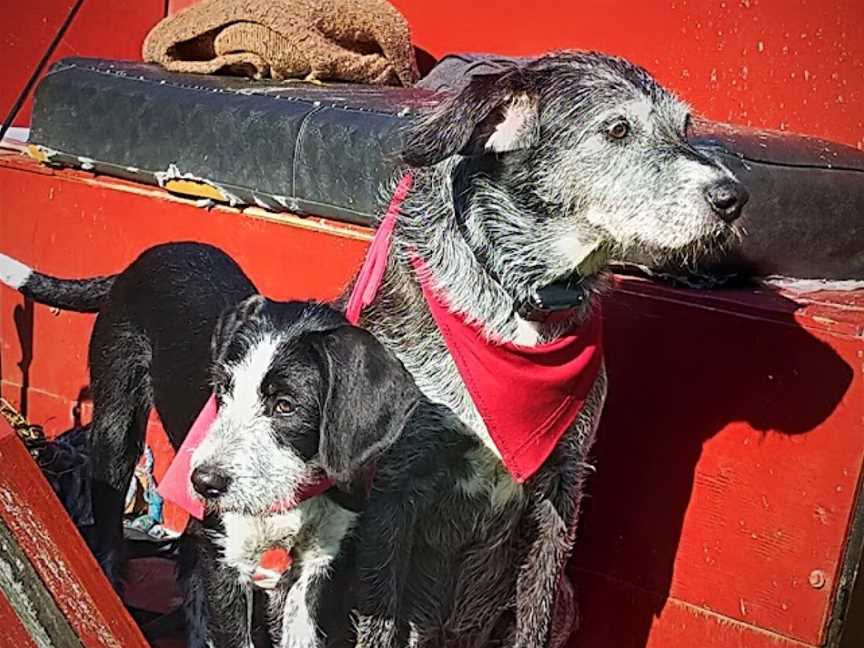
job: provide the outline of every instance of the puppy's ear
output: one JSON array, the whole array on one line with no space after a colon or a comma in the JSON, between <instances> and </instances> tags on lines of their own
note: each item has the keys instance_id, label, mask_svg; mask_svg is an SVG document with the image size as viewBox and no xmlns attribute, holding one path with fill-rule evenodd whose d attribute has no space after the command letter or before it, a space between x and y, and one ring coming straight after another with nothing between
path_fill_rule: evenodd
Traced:
<instances>
[{"instance_id":1,"label":"puppy's ear","mask_svg":"<svg viewBox=\"0 0 864 648\"><path fill-rule=\"evenodd\" d=\"M324 388L320 429L319 462L340 491L352 498L365 496L369 471L375 460L397 440L420 398L420 393L411 376L398 359L368 332L353 326L344 326L333 330L314 334L312 342L317 349L321 360Z\"/></svg>"},{"instance_id":2,"label":"puppy's ear","mask_svg":"<svg viewBox=\"0 0 864 648\"><path fill-rule=\"evenodd\" d=\"M501 153L535 146L539 138L539 116L538 95L527 74L516 69L500 73L474 76L459 94L447 99L429 113L406 129L401 157L411 167L431 166L455 154L474 156L490 153Z\"/></svg>"},{"instance_id":3,"label":"puppy's ear","mask_svg":"<svg viewBox=\"0 0 864 648\"><path fill-rule=\"evenodd\" d=\"M211 359L215 364L224 360L228 342L233 338L239 328L246 322L259 318L267 299L258 293L247 298L238 304L227 308L220 316L211 339Z\"/></svg>"}]
</instances>

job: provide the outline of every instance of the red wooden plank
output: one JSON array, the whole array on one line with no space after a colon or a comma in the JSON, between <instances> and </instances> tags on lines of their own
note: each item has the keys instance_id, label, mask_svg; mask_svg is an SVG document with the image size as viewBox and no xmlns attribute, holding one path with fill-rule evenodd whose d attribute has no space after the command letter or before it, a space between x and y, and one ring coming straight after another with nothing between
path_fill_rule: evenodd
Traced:
<instances>
[{"instance_id":1,"label":"red wooden plank","mask_svg":"<svg viewBox=\"0 0 864 648\"><path fill-rule=\"evenodd\" d=\"M741 290L709 290L683 289L641 278L629 276L617 286L619 292L636 296L649 296L653 299L680 305L760 320L768 320L853 338L860 338L864 332L862 317L864 310L864 290L850 291L821 291L803 294L791 289L783 289L769 285Z\"/></svg>"},{"instance_id":2,"label":"red wooden plank","mask_svg":"<svg viewBox=\"0 0 864 648\"><path fill-rule=\"evenodd\" d=\"M494 52L523 56L563 48L595 49L621 55L643 65L695 107L696 111L718 120L754 126L803 132L864 148L864 39L859 37L864 26L864 14L860 0L744 0L721 2L714 0L646 0L623 3L619 0L547 0L540 5L522 0L465 2L461 0L392 0L410 22L415 43L437 57L453 52Z\"/></svg>"},{"instance_id":3,"label":"red wooden plank","mask_svg":"<svg viewBox=\"0 0 864 648\"><path fill-rule=\"evenodd\" d=\"M575 561L581 567L653 593L661 602L671 597L817 646L823 638L864 455L864 382L862 378L864 340L801 327L793 315L767 309L762 317L740 316L731 311L731 292L723 311L687 303L692 293L667 289L639 291L640 283L626 283L605 308L610 393L599 435L597 464ZM634 627L651 629L648 623L648 619L629 619ZM618 618L612 609L605 615L608 623Z\"/></svg>"},{"instance_id":4,"label":"red wooden plank","mask_svg":"<svg viewBox=\"0 0 864 648\"><path fill-rule=\"evenodd\" d=\"M0 515L69 622L79 636L84 646L91 648L146 648L147 644L134 622L127 613L48 484L16 435L4 421L0 425L0 462L3 466L0 476Z\"/></svg>"},{"instance_id":5,"label":"red wooden plank","mask_svg":"<svg viewBox=\"0 0 864 648\"><path fill-rule=\"evenodd\" d=\"M36 644L32 639L9 602L1 592L0 594L0 629L0 648L36 648Z\"/></svg>"},{"instance_id":6,"label":"red wooden plank","mask_svg":"<svg viewBox=\"0 0 864 648\"><path fill-rule=\"evenodd\" d=\"M579 574L581 594L580 602L581 630L568 644L568 648L710 648L815 648L815 645L800 642L699 608L677 599L659 600L655 595L597 574ZM633 620L639 620L642 625L637 625Z\"/></svg>"}]
</instances>

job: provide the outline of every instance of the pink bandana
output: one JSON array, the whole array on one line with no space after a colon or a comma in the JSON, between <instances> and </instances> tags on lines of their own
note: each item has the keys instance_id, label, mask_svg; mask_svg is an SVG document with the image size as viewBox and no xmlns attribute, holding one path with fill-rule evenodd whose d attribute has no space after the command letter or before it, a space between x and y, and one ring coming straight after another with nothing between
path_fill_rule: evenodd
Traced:
<instances>
[{"instance_id":1,"label":"pink bandana","mask_svg":"<svg viewBox=\"0 0 864 648\"><path fill-rule=\"evenodd\" d=\"M199 414L168 468L157 489L160 495L165 499L173 503L197 519L203 519L204 513L204 503L198 498L193 496L191 488L191 461L192 455L205 438L217 416L217 406L215 396L211 395L204 407Z\"/></svg>"},{"instance_id":2,"label":"pink bandana","mask_svg":"<svg viewBox=\"0 0 864 648\"><path fill-rule=\"evenodd\" d=\"M563 435L576 419L598 375L602 361L602 322L598 313L592 316L578 329L551 343L530 347L490 342L483 338L478 328L467 323L461 315L450 311L442 295L430 285L425 267L419 260L414 263L426 301L476 407L480 413L505 466L517 482L522 483L532 476L548 458ZM406 174L400 183L364 261L348 303L346 315L351 324L357 324L362 309L373 301L382 280L396 218L412 183L412 175Z\"/></svg>"}]
</instances>

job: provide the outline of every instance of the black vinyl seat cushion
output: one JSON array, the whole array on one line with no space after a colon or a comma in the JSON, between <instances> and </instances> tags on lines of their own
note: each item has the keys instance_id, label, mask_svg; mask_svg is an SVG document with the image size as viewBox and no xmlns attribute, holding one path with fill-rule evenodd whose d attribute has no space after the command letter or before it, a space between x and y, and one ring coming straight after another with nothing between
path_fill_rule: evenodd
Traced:
<instances>
[{"instance_id":1,"label":"black vinyl seat cushion","mask_svg":"<svg viewBox=\"0 0 864 648\"><path fill-rule=\"evenodd\" d=\"M75 58L58 62L36 89L30 141L45 161L159 185L237 205L255 205L278 211L325 216L363 224L371 223L377 207L379 185L397 166L398 124L435 99L434 93L425 90L343 84L260 81L232 77L168 73L158 66L138 63Z\"/></svg>"}]
</instances>

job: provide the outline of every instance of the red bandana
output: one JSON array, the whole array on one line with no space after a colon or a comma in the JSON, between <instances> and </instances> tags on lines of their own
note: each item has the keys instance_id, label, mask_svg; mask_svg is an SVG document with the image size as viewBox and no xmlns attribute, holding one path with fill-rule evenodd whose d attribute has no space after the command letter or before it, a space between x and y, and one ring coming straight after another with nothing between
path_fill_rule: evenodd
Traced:
<instances>
[{"instance_id":1,"label":"red bandana","mask_svg":"<svg viewBox=\"0 0 864 648\"><path fill-rule=\"evenodd\" d=\"M532 476L548 458L563 435L576 419L598 375L602 360L602 328L600 315L591 316L583 326L552 342L531 347L507 343L493 343L484 338L478 326L468 324L462 316L450 310L440 294L431 286L421 265L418 272L426 301L467 388L507 469L518 483L522 483Z\"/></svg>"},{"instance_id":2,"label":"red bandana","mask_svg":"<svg viewBox=\"0 0 864 648\"><path fill-rule=\"evenodd\" d=\"M486 341L476 326L468 325L462 316L451 311L439 293L428 284L422 264L419 260L415 265L427 303L465 384L507 469L518 483L522 483L532 476L548 458L563 435L576 419L598 375L602 361L602 320L596 313L578 329L553 342L532 347ZM408 173L400 183L385 217L368 252L349 300L346 312L350 322L356 325L361 309L372 302L382 279L395 219L411 184L411 177Z\"/></svg>"}]
</instances>

